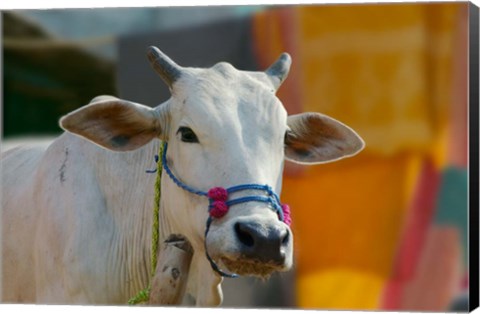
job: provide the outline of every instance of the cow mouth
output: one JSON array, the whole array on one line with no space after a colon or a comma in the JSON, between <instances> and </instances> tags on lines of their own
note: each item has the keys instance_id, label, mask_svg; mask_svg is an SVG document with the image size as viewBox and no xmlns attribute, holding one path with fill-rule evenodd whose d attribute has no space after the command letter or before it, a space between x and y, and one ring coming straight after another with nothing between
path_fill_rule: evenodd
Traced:
<instances>
[{"instance_id":1,"label":"cow mouth","mask_svg":"<svg viewBox=\"0 0 480 314\"><path fill-rule=\"evenodd\" d=\"M262 261L255 260L244 258L233 260L226 257L222 257L221 260L222 262L229 271L244 276L251 276L258 277L264 279L268 279L273 273L277 271L281 271L283 268L277 264L271 263L266 263Z\"/></svg>"}]
</instances>

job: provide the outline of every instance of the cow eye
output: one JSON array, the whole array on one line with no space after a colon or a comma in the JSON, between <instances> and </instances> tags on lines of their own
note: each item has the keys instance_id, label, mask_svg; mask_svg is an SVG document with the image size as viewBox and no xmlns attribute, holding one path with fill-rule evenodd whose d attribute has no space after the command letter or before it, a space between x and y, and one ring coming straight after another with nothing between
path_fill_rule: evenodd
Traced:
<instances>
[{"instance_id":1,"label":"cow eye","mask_svg":"<svg viewBox=\"0 0 480 314\"><path fill-rule=\"evenodd\" d=\"M196 135L190 128L186 127L180 127L177 132L177 134L180 133L181 135L181 139L183 142L192 143L197 143L199 142L197 137Z\"/></svg>"}]
</instances>

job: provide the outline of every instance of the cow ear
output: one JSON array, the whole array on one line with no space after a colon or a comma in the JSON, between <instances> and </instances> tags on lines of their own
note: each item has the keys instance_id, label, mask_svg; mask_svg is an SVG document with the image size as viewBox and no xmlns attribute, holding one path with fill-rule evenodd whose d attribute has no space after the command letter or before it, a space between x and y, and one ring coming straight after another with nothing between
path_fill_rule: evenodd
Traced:
<instances>
[{"instance_id":1,"label":"cow ear","mask_svg":"<svg viewBox=\"0 0 480 314\"><path fill-rule=\"evenodd\" d=\"M285 138L285 155L288 160L298 163L323 163L354 155L363 149L364 143L358 134L350 128L336 120L324 115L317 113L305 113L289 116L287 122L289 129L286 133Z\"/></svg>"},{"instance_id":2,"label":"cow ear","mask_svg":"<svg viewBox=\"0 0 480 314\"><path fill-rule=\"evenodd\" d=\"M74 111L61 118L60 122L60 126L65 130L83 137L105 148L116 151L127 151L136 149L148 143L154 138L160 136L161 130L159 112L155 109L142 105L112 97L94 99L92 103Z\"/></svg>"}]
</instances>

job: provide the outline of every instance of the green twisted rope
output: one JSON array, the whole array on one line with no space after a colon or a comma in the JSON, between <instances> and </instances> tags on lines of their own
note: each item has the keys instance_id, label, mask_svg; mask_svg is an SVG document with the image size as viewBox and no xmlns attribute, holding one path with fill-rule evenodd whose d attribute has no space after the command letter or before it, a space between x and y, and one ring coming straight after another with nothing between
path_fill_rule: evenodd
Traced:
<instances>
[{"instance_id":1,"label":"green twisted rope","mask_svg":"<svg viewBox=\"0 0 480 314\"><path fill-rule=\"evenodd\" d=\"M151 277L153 278L156 269L159 241L159 211L161 195L161 179L163 167L162 166L162 158L158 158L157 165L157 174L155 183L154 188L154 204L153 217L152 232L151 255ZM141 303L147 302L149 300L151 285L149 283L148 287L142 290L135 296L128 300L128 305L135 305ZM159 152L159 156L163 156L163 151L165 147L165 141L160 146Z\"/></svg>"}]
</instances>

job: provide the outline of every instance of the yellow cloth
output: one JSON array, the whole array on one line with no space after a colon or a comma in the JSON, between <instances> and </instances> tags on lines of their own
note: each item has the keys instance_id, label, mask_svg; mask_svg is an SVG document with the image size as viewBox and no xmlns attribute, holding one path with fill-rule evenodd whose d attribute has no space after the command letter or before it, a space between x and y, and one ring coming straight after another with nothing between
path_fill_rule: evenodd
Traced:
<instances>
[{"instance_id":1,"label":"yellow cloth","mask_svg":"<svg viewBox=\"0 0 480 314\"><path fill-rule=\"evenodd\" d=\"M299 276L298 281L298 290L303 292L298 295L298 300L300 304L305 304L304 308L319 309L324 309L347 310L355 309L372 310L376 309L378 305L378 296L381 292L383 284L383 278L367 272L356 271L352 269L331 269L327 271L322 271L306 276ZM317 284L321 281L322 285Z\"/></svg>"},{"instance_id":2,"label":"yellow cloth","mask_svg":"<svg viewBox=\"0 0 480 314\"><path fill-rule=\"evenodd\" d=\"M260 61L264 67L283 51L291 52L293 59L292 70L299 81L295 86L300 89L298 100L305 111L318 111L331 116L351 126L365 139L367 151L387 155L406 150L412 150L430 153L437 140L436 136L445 128L451 96L452 58L454 46L454 29L459 7L466 3L439 3L435 4L331 5L297 6L287 9L267 11L254 18L254 36ZM279 96L282 100L286 94L293 93L282 88ZM285 105L288 109L299 104L292 104L290 99ZM291 87L294 81L290 78L285 82Z\"/></svg>"},{"instance_id":3,"label":"yellow cloth","mask_svg":"<svg viewBox=\"0 0 480 314\"><path fill-rule=\"evenodd\" d=\"M306 6L298 7L298 14L300 43L299 52L303 77L302 85L305 111L319 111L338 119L353 127L366 141L368 151L384 154L391 154L406 150L429 152L446 120L451 96L452 57L455 20L460 3L443 3L439 4L407 4Z\"/></svg>"}]
</instances>

